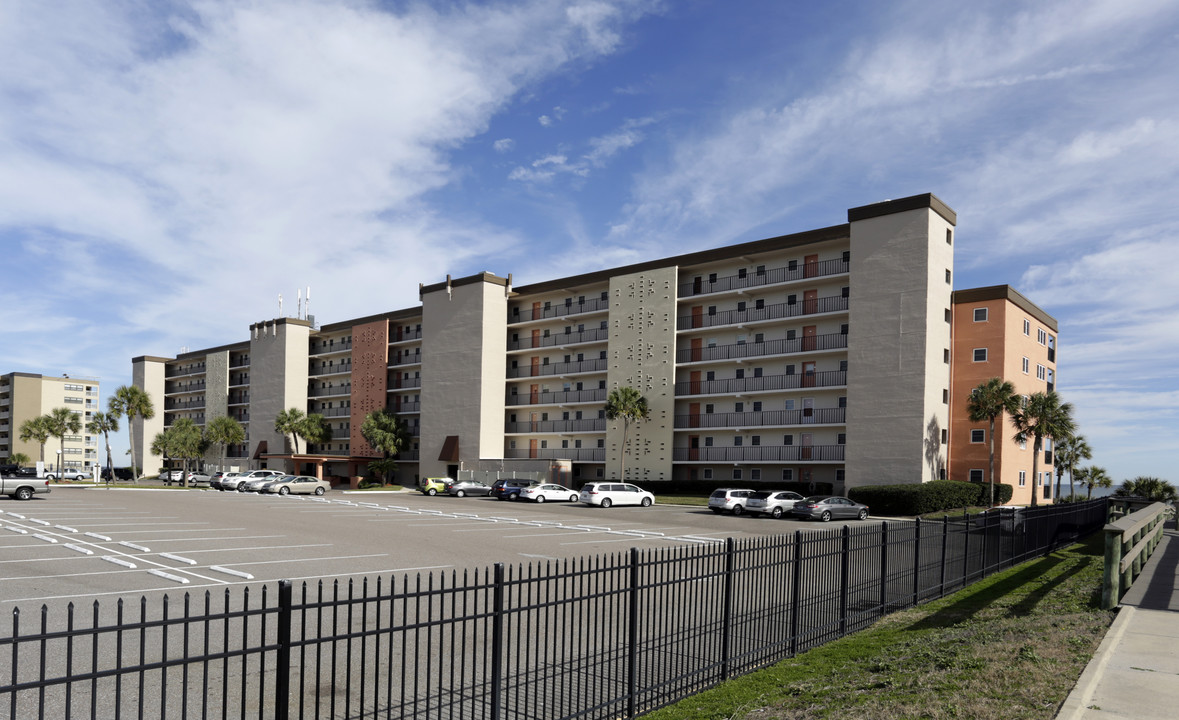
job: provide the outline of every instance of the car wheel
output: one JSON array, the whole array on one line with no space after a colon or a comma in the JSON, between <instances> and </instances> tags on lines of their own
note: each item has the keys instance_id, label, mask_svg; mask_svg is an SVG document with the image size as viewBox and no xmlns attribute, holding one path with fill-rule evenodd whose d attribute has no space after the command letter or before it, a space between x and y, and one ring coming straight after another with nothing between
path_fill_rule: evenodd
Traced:
<instances>
[{"instance_id":1,"label":"car wheel","mask_svg":"<svg viewBox=\"0 0 1179 720\"><path fill-rule=\"evenodd\" d=\"M31 499L33 495L33 492L32 488L26 487L18 488L15 494L15 499L25 501Z\"/></svg>"},{"instance_id":2,"label":"car wheel","mask_svg":"<svg viewBox=\"0 0 1179 720\"><path fill-rule=\"evenodd\" d=\"M574 494L569 496L569 501L572 502L577 502L578 500L578 495Z\"/></svg>"},{"instance_id":3,"label":"car wheel","mask_svg":"<svg viewBox=\"0 0 1179 720\"><path fill-rule=\"evenodd\" d=\"M437 495L437 490L433 488L429 488L431 489L427 490L427 495L432 497Z\"/></svg>"},{"instance_id":4,"label":"car wheel","mask_svg":"<svg viewBox=\"0 0 1179 720\"><path fill-rule=\"evenodd\" d=\"M55 481L56 479L56 475L46 473L45 478L48 480Z\"/></svg>"},{"instance_id":5,"label":"car wheel","mask_svg":"<svg viewBox=\"0 0 1179 720\"><path fill-rule=\"evenodd\" d=\"M601 507L606 508L607 508L611 507L612 503L612 501L608 498L604 498L601 503Z\"/></svg>"},{"instance_id":6,"label":"car wheel","mask_svg":"<svg viewBox=\"0 0 1179 720\"><path fill-rule=\"evenodd\" d=\"M650 507L652 503L652 501L650 498L644 497L641 502L641 506L644 507Z\"/></svg>"},{"instance_id":7,"label":"car wheel","mask_svg":"<svg viewBox=\"0 0 1179 720\"><path fill-rule=\"evenodd\" d=\"M519 499L519 495L518 493L514 493L514 494L509 495L508 500L511 501L515 501Z\"/></svg>"},{"instance_id":8,"label":"car wheel","mask_svg":"<svg viewBox=\"0 0 1179 720\"><path fill-rule=\"evenodd\" d=\"M743 506L739 505L735 505L732 510L732 514L735 516L739 516L743 514L744 510Z\"/></svg>"},{"instance_id":9,"label":"car wheel","mask_svg":"<svg viewBox=\"0 0 1179 720\"><path fill-rule=\"evenodd\" d=\"M831 520L832 515L830 511L824 511L820 516L820 521L827 522Z\"/></svg>"},{"instance_id":10,"label":"car wheel","mask_svg":"<svg viewBox=\"0 0 1179 720\"><path fill-rule=\"evenodd\" d=\"M868 509L861 509L858 515L858 519L862 521L867 519L868 515Z\"/></svg>"},{"instance_id":11,"label":"car wheel","mask_svg":"<svg viewBox=\"0 0 1179 720\"><path fill-rule=\"evenodd\" d=\"M455 495L460 498L464 497L466 493L462 490L461 489L456 491Z\"/></svg>"},{"instance_id":12,"label":"car wheel","mask_svg":"<svg viewBox=\"0 0 1179 720\"><path fill-rule=\"evenodd\" d=\"M315 491L315 495L320 496L324 495L326 490L322 487L317 487Z\"/></svg>"},{"instance_id":13,"label":"car wheel","mask_svg":"<svg viewBox=\"0 0 1179 720\"><path fill-rule=\"evenodd\" d=\"M771 512L771 516L775 519L780 519L783 514L783 510L779 507L775 507Z\"/></svg>"},{"instance_id":14,"label":"car wheel","mask_svg":"<svg viewBox=\"0 0 1179 720\"><path fill-rule=\"evenodd\" d=\"M535 500L538 503L542 503L546 501L546 498L542 495L538 495Z\"/></svg>"},{"instance_id":15,"label":"car wheel","mask_svg":"<svg viewBox=\"0 0 1179 720\"><path fill-rule=\"evenodd\" d=\"M278 491L278 494L282 495L286 495L290 492L289 488L285 487L281 487Z\"/></svg>"}]
</instances>

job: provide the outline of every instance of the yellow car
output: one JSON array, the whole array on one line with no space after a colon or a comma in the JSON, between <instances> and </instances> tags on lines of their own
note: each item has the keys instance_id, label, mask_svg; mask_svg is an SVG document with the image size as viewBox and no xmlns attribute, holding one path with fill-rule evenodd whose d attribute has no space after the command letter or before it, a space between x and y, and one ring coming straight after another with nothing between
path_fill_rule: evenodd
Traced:
<instances>
[{"instance_id":1,"label":"yellow car","mask_svg":"<svg viewBox=\"0 0 1179 720\"><path fill-rule=\"evenodd\" d=\"M447 489L447 484L452 480L448 477L429 477L420 479L419 488L422 493L429 496L435 496L441 493L445 493Z\"/></svg>"}]
</instances>

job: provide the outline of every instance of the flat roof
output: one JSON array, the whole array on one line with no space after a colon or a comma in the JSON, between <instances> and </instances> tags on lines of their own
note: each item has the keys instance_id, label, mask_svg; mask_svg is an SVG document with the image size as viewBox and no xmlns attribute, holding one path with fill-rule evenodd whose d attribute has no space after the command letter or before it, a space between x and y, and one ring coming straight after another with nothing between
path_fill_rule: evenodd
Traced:
<instances>
[{"instance_id":1,"label":"flat roof","mask_svg":"<svg viewBox=\"0 0 1179 720\"><path fill-rule=\"evenodd\" d=\"M1008 284L968 289L957 290L952 293L952 304L961 304L994 300L1006 300L1016 305L1037 319L1052 330L1058 332L1057 320Z\"/></svg>"}]
</instances>

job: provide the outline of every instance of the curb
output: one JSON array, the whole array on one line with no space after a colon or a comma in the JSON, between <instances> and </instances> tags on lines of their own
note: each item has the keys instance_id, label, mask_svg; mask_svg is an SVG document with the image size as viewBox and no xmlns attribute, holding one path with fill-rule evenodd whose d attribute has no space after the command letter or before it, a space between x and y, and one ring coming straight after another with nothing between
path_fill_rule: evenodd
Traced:
<instances>
[{"instance_id":1,"label":"curb","mask_svg":"<svg viewBox=\"0 0 1179 720\"><path fill-rule=\"evenodd\" d=\"M1055 720L1080 720L1087 709L1103 676L1107 665L1133 619L1135 608L1123 605L1119 607L1117 615L1106 635L1070 693L1055 716Z\"/></svg>"}]
</instances>

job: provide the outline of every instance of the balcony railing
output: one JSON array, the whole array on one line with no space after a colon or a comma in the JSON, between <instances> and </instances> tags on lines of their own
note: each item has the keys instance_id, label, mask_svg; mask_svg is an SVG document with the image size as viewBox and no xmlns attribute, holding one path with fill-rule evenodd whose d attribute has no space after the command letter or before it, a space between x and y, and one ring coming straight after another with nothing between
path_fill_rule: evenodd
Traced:
<instances>
[{"instance_id":1,"label":"balcony railing","mask_svg":"<svg viewBox=\"0 0 1179 720\"><path fill-rule=\"evenodd\" d=\"M242 393L244 394L233 396L235 395L231 395L228 400L228 405L241 405L249 403L249 393Z\"/></svg>"},{"instance_id":2,"label":"balcony railing","mask_svg":"<svg viewBox=\"0 0 1179 720\"><path fill-rule=\"evenodd\" d=\"M170 367L166 369L165 378L172 378L204 373L206 369L205 363L200 363L196 365L181 367Z\"/></svg>"},{"instance_id":3,"label":"balcony railing","mask_svg":"<svg viewBox=\"0 0 1179 720\"><path fill-rule=\"evenodd\" d=\"M350 395L351 393L351 384L342 385L324 388L311 388L308 393L309 397L320 397Z\"/></svg>"},{"instance_id":4,"label":"balcony railing","mask_svg":"<svg viewBox=\"0 0 1179 720\"><path fill-rule=\"evenodd\" d=\"M309 367L309 375L313 376L335 374L350 373L353 365L349 362L339 364L329 365L323 364L313 365Z\"/></svg>"},{"instance_id":5,"label":"balcony railing","mask_svg":"<svg viewBox=\"0 0 1179 720\"><path fill-rule=\"evenodd\" d=\"M400 389L409 389L421 387L421 377L415 377L413 378L393 378L389 384L388 391L392 391Z\"/></svg>"},{"instance_id":6,"label":"balcony railing","mask_svg":"<svg viewBox=\"0 0 1179 720\"><path fill-rule=\"evenodd\" d=\"M166 411L190 409L195 408L205 408L205 400L178 401L170 400L165 402L164 408Z\"/></svg>"},{"instance_id":7,"label":"balcony railing","mask_svg":"<svg viewBox=\"0 0 1179 720\"><path fill-rule=\"evenodd\" d=\"M845 386L847 382L847 371L825 371L824 372L711 380L679 382L675 384L675 393L677 397L718 394L725 395L750 392L792 390L818 387L825 388Z\"/></svg>"},{"instance_id":8,"label":"balcony railing","mask_svg":"<svg viewBox=\"0 0 1179 720\"><path fill-rule=\"evenodd\" d=\"M570 375L578 373L605 372L608 366L607 360L602 358L595 358L587 360L545 364L527 365L508 369L508 378L535 377L561 375Z\"/></svg>"},{"instance_id":9,"label":"balcony railing","mask_svg":"<svg viewBox=\"0 0 1179 720\"><path fill-rule=\"evenodd\" d=\"M182 394L203 391L206 386L206 381L200 381L189 383L182 386L178 386L166 387L165 394Z\"/></svg>"},{"instance_id":10,"label":"balcony railing","mask_svg":"<svg viewBox=\"0 0 1179 720\"><path fill-rule=\"evenodd\" d=\"M536 421L508 422L505 429L506 433L545 433L568 432L606 432L606 418L589 418L586 419Z\"/></svg>"},{"instance_id":11,"label":"balcony railing","mask_svg":"<svg viewBox=\"0 0 1179 720\"><path fill-rule=\"evenodd\" d=\"M389 358L388 367L394 366L420 364L422 356L420 352L415 353L397 353Z\"/></svg>"},{"instance_id":12,"label":"balcony railing","mask_svg":"<svg viewBox=\"0 0 1179 720\"><path fill-rule=\"evenodd\" d=\"M230 368L236 368L247 367L251 364L248 357L243 357L230 360L229 365Z\"/></svg>"},{"instance_id":13,"label":"balcony railing","mask_svg":"<svg viewBox=\"0 0 1179 720\"><path fill-rule=\"evenodd\" d=\"M352 346L351 341L330 344L326 343L313 344L310 351L310 356L323 355L351 350Z\"/></svg>"},{"instance_id":14,"label":"balcony railing","mask_svg":"<svg viewBox=\"0 0 1179 720\"><path fill-rule=\"evenodd\" d=\"M516 448L505 450L505 458L510 459L529 458L552 459L566 459L579 462L605 462L605 448L599 448Z\"/></svg>"},{"instance_id":15,"label":"balcony railing","mask_svg":"<svg viewBox=\"0 0 1179 720\"><path fill-rule=\"evenodd\" d=\"M402 461L418 461L420 457L420 450L406 450L396 454L395 459Z\"/></svg>"},{"instance_id":16,"label":"balcony railing","mask_svg":"<svg viewBox=\"0 0 1179 720\"><path fill-rule=\"evenodd\" d=\"M390 333L390 337L389 344L390 344L415 340L422 338L422 332L420 328L408 331L402 330Z\"/></svg>"},{"instance_id":17,"label":"balcony railing","mask_svg":"<svg viewBox=\"0 0 1179 720\"><path fill-rule=\"evenodd\" d=\"M847 273L849 269L849 262L841 259L832 259L811 263L804 262L795 264L793 268L789 266L766 269L764 272L720 277L711 282L705 277L679 284L678 295L682 298L750 287L769 285L804 279L822 277Z\"/></svg>"},{"instance_id":18,"label":"balcony railing","mask_svg":"<svg viewBox=\"0 0 1179 720\"><path fill-rule=\"evenodd\" d=\"M559 404L573 403L604 402L607 397L607 391L604 387L587 390L576 390L549 392L537 392L509 393L505 401L509 406L516 405Z\"/></svg>"},{"instance_id":19,"label":"balcony railing","mask_svg":"<svg viewBox=\"0 0 1179 720\"><path fill-rule=\"evenodd\" d=\"M676 363L706 362L711 361L829 350L847 348L848 336L842 333L812 336L806 336L789 340L778 339L759 342L684 349L677 350Z\"/></svg>"},{"instance_id":20,"label":"balcony railing","mask_svg":"<svg viewBox=\"0 0 1179 720\"><path fill-rule=\"evenodd\" d=\"M677 330L683 330L749 323L844 311L848 309L849 298L840 296L832 296L792 303L783 303L768 305L762 308L748 308L744 310L731 310L708 314L701 314L680 316L677 320Z\"/></svg>"},{"instance_id":21,"label":"balcony railing","mask_svg":"<svg viewBox=\"0 0 1179 720\"><path fill-rule=\"evenodd\" d=\"M509 351L514 350L572 345L581 343L605 341L608 337L608 330L604 328L593 328L575 332L551 334L547 336L527 337L509 341L508 346Z\"/></svg>"},{"instance_id":22,"label":"balcony railing","mask_svg":"<svg viewBox=\"0 0 1179 720\"><path fill-rule=\"evenodd\" d=\"M542 319L554 318L607 310L609 306L609 300L599 298L588 298L581 302L574 302L571 298L565 303L561 303L537 310L520 308L518 312L513 311L509 320L509 324Z\"/></svg>"},{"instance_id":23,"label":"balcony railing","mask_svg":"<svg viewBox=\"0 0 1179 720\"><path fill-rule=\"evenodd\" d=\"M846 423L846 408L812 408L793 410L711 413L675 416L674 425L675 429L698 428L710 428L781 427L800 425L838 425Z\"/></svg>"},{"instance_id":24,"label":"balcony railing","mask_svg":"<svg viewBox=\"0 0 1179 720\"><path fill-rule=\"evenodd\" d=\"M205 416L202 412L202 414L194 416L188 418L198 425L203 425L205 422ZM177 418L170 418L172 419L165 418L165 428L170 427L174 423Z\"/></svg>"},{"instance_id":25,"label":"balcony railing","mask_svg":"<svg viewBox=\"0 0 1179 720\"><path fill-rule=\"evenodd\" d=\"M347 407L342 407L338 408L320 408L322 409L312 411L320 414L325 417L350 417L351 413L351 408Z\"/></svg>"},{"instance_id":26,"label":"balcony railing","mask_svg":"<svg viewBox=\"0 0 1179 720\"><path fill-rule=\"evenodd\" d=\"M843 462L845 445L817 445L813 446L793 445L791 446L751 446L731 447L673 448L673 462L706 462L723 463L746 462Z\"/></svg>"},{"instance_id":27,"label":"balcony railing","mask_svg":"<svg viewBox=\"0 0 1179 720\"><path fill-rule=\"evenodd\" d=\"M421 402L403 402L394 405L394 412L403 413L419 413L421 409Z\"/></svg>"}]
</instances>

